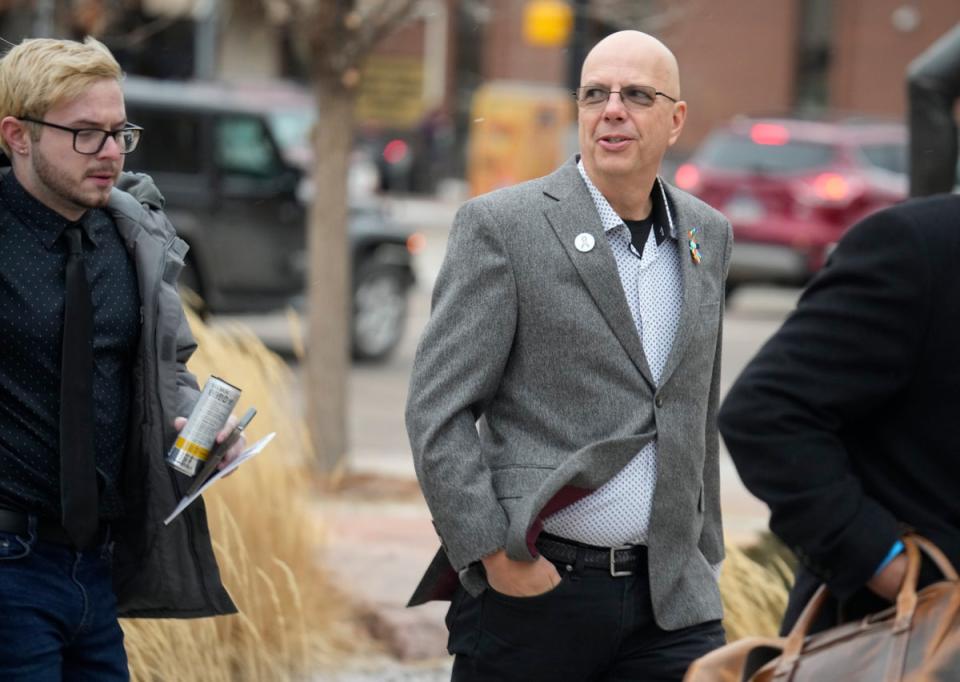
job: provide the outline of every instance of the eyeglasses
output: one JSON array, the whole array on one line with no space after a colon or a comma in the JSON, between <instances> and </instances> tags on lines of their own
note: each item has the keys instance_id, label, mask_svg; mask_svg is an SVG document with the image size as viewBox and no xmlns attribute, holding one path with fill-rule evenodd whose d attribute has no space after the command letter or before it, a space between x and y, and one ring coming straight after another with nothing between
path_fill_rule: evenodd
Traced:
<instances>
[{"instance_id":1,"label":"eyeglasses","mask_svg":"<svg viewBox=\"0 0 960 682\"><path fill-rule=\"evenodd\" d=\"M601 86L592 85L578 87L573 93L579 105L584 108L590 108L604 105L612 94L618 94L625 107L629 109L641 109L653 106L656 96L661 96L673 102L677 102L677 99L657 90L653 86L639 85L633 85L622 87L620 91L613 91Z\"/></svg>"},{"instance_id":2,"label":"eyeglasses","mask_svg":"<svg viewBox=\"0 0 960 682\"><path fill-rule=\"evenodd\" d=\"M100 153L109 137L112 137L119 147L121 154L128 154L135 150L140 139L143 128L129 123L117 130L106 130L94 128L73 128L26 117L18 117L19 120L41 125L73 133L73 149L78 153L86 155L94 155Z\"/></svg>"}]
</instances>

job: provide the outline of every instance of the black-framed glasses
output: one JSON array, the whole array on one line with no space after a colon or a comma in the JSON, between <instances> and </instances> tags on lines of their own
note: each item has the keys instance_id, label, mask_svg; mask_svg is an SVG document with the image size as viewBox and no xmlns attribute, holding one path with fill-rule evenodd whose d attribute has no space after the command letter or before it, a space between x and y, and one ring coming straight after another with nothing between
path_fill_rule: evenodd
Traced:
<instances>
[{"instance_id":1,"label":"black-framed glasses","mask_svg":"<svg viewBox=\"0 0 960 682\"><path fill-rule=\"evenodd\" d=\"M652 86L642 85L631 85L622 87L620 91L614 91L599 85L586 85L576 89L573 94L580 106L586 108L596 107L604 105L612 94L618 94L625 107L632 109L650 108L655 102L657 96L661 96L675 103L679 100L658 90Z\"/></svg>"},{"instance_id":2,"label":"black-framed glasses","mask_svg":"<svg viewBox=\"0 0 960 682\"><path fill-rule=\"evenodd\" d=\"M143 128L129 123L117 130L106 130L94 128L74 128L26 117L18 117L19 120L62 130L73 134L73 149L78 153L86 155L94 155L100 153L109 137L112 137L119 147L122 154L127 154L135 150L139 142Z\"/></svg>"}]
</instances>

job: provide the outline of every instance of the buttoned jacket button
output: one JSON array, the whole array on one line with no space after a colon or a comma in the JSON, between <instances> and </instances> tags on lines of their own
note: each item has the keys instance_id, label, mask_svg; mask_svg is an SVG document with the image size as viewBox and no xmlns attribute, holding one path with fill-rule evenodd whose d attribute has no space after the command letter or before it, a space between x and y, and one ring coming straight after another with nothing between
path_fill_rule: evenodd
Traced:
<instances>
[{"instance_id":1,"label":"buttoned jacket button","mask_svg":"<svg viewBox=\"0 0 960 682\"><path fill-rule=\"evenodd\" d=\"M655 406L660 409L663 405L663 398L660 396L656 396L655 401Z\"/></svg>"}]
</instances>

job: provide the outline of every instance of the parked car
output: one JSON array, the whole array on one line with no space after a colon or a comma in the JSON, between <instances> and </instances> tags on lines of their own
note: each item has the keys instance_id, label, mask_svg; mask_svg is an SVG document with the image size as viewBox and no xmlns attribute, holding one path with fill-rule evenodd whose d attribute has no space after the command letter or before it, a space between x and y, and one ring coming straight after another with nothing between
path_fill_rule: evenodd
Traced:
<instances>
[{"instance_id":1,"label":"parked car","mask_svg":"<svg viewBox=\"0 0 960 682\"><path fill-rule=\"evenodd\" d=\"M902 124L861 120L814 121L783 118L738 118L711 134L695 154L675 171L674 183L722 211L733 225L735 241L728 281L728 291L741 284L758 282L802 285L821 268L831 248L851 225L871 213L907 197L907 132Z\"/></svg>"},{"instance_id":2,"label":"parked car","mask_svg":"<svg viewBox=\"0 0 960 682\"><path fill-rule=\"evenodd\" d=\"M166 208L180 235L191 246L180 284L197 291L211 312L263 311L303 299L306 273L306 224L310 187L306 172L313 154L308 140L314 119L314 103L307 91L292 84L230 86L222 83L159 81L128 76L124 83L127 118L145 129L139 148L128 157L125 168L151 174L167 200ZM414 280L408 234L390 222L369 194L366 200L350 199L348 226L353 281L352 352L357 359L385 358L401 338L406 316L408 291ZM370 171L360 162L352 167L351 179L364 177Z\"/></svg>"}]
</instances>

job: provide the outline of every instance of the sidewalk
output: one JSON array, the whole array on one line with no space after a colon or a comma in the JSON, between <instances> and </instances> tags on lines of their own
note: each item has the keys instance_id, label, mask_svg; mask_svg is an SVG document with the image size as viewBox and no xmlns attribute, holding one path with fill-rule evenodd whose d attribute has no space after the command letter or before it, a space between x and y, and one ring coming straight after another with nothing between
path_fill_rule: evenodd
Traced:
<instances>
[{"instance_id":1,"label":"sidewalk","mask_svg":"<svg viewBox=\"0 0 960 682\"><path fill-rule=\"evenodd\" d=\"M358 476L346 482L347 489L320 503L318 509L329 532L321 556L335 584L354 597L356 603L365 614L365 623L371 634L384 645L388 653L398 661L446 660L446 630L443 622L447 603L435 602L414 608L406 608L406 602L439 546L426 507L412 482L374 477L368 478Z\"/></svg>"}]
</instances>

